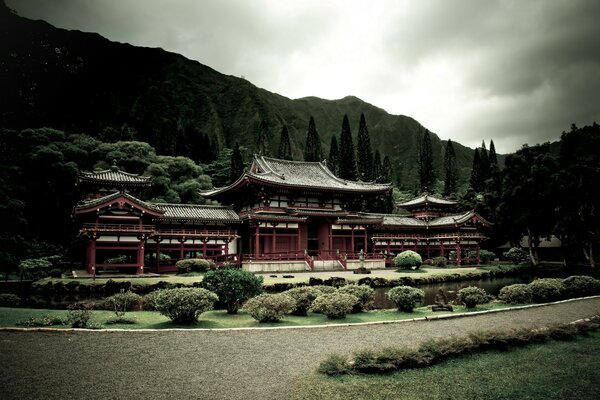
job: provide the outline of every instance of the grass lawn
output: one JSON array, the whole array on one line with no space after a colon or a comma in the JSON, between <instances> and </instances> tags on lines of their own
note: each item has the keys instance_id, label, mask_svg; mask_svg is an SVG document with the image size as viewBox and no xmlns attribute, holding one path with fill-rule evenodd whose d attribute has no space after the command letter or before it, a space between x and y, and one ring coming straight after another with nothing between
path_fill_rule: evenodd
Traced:
<instances>
[{"instance_id":1,"label":"grass lawn","mask_svg":"<svg viewBox=\"0 0 600 400\"><path fill-rule=\"evenodd\" d=\"M296 399L490 399L596 399L600 390L600 333L595 332L587 337L581 337L569 342L552 342L513 349L507 352L486 352L452 359L428 368L407 370L385 375L358 375L333 378L315 373L301 380L291 391L291 398Z\"/></svg>"},{"instance_id":2,"label":"grass lawn","mask_svg":"<svg viewBox=\"0 0 600 400\"><path fill-rule=\"evenodd\" d=\"M415 309L413 313L402 313L395 310L380 310L347 315L345 319L331 320L321 314L310 313L307 317L288 315L279 323L259 323L247 314L241 310L237 315L228 315L225 310L214 310L201 314L197 323L193 325L173 325L168 318L154 311L146 311L128 312L125 317L135 319L136 324L106 324L107 320L116 317L112 311L92 311L92 322L104 329L132 329L207 328L211 329L226 328L297 326L310 325L339 324L402 320L424 317L444 315L449 313L432 312L427 306ZM21 308L0 308L0 327L15 327L18 322L34 317L55 317L66 318L68 312L64 310L32 309ZM455 313L478 311L503 308L507 309L508 305L497 303L482 305L470 311L461 306L455 306ZM54 326L61 329L68 326Z\"/></svg>"}]
</instances>

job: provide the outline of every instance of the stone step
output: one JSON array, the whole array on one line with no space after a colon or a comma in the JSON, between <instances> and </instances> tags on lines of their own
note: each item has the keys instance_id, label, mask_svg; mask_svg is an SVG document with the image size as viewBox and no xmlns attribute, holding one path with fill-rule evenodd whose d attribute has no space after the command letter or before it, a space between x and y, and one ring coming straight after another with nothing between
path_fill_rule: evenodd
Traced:
<instances>
[{"instance_id":1,"label":"stone step","mask_svg":"<svg viewBox=\"0 0 600 400\"><path fill-rule=\"evenodd\" d=\"M314 270L317 271L332 271L343 270L343 268L338 261L334 260L315 260L314 263Z\"/></svg>"}]
</instances>

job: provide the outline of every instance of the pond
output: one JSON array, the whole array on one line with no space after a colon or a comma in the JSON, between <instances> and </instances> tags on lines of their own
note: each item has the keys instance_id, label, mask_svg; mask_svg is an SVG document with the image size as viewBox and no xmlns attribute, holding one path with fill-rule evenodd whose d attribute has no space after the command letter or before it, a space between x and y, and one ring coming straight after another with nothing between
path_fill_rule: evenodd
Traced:
<instances>
[{"instance_id":1,"label":"pond","mask_svg":"<svg viewBox=\"0 0 600 400\"><path fill-rule=\"evenodd\" d=\"M456 299L458 290L470 286L476 286L484 289L489 294L496 296L498 295L502 287L519 283L530 283L535 277L523 275L523 276L508 277L491 279L477 280L471 280L456 282L447 282L422 285L416 286L425 291L425 296L422 306L431 305L435 303L435 297L441 287L447 296L450 303ZM391 309L396 308L395 304L388 299L386 295L387 291L392 288L377 288L375 291L374 308L379 309Z\"/></svg>"}]
</instances>

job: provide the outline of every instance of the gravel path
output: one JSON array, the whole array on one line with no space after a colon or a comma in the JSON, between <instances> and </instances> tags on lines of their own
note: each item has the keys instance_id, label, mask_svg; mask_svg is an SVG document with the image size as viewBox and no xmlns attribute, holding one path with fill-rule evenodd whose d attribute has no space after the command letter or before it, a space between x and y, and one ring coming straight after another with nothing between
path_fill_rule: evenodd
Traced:
<instances>
[{"instance_id":1,"label":"gravel path","mask_svg":"<svg viewBox=\"0 0 600 400\"><path fill-rule=\"evenodd\" d=\"M314 371L320 362L332 352L350 353L359 349L418 343L429 338L446 336L450 334L463 335L473 331L545 326L550 324L568 322L600 313L600 298L595 298L535 308L443 320L362 326L345 326L305 329L213 331L100 332L0 332L0 396L4 399L24 398L87 399L139 398L150 399L178 398L219 399L286 399L286 390L300 378Z\"/></svg>"}]
</instances>

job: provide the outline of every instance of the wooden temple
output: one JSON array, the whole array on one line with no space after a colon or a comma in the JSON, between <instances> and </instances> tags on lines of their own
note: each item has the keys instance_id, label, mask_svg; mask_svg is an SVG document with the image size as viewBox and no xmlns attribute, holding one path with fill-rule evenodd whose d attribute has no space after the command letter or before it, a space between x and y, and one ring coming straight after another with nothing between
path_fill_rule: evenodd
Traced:
<instances>
[{"instance_id":1,"label":"wooden temple","mask_svg":"<svg viewBox=\"0 0 600 400\"><path fill-rule=\"evenodd\" d=\"M390 266L393 255L408 249L417 251L425 258L446 256L454 250L458 266L463 260L465 251L474 250L478 256L481 242L487 239L486 231L492 225L474 211L456 212L457 203L426 195L396 205L407 211L407 215L363 213L359 211L360 204L392 191L392 185L343 180L334 175L323 162L301 162L255 156L249 169L230 185L201 193L205 198L217 200L226 206L193 205L152 203L142 200L144 192L152 183L150 178L126 173L116 167L103 171L81 173L78 184L83 198L74 209L74 217L79 228L79 235L86 247L85 266L88 272L94 274L99 270L115 269L138 273L175 271L175 261L195 257L212 258L216 263L231 262L255 272L353 269L361 265L371 268Z\"/></svg>"}]
</instances>

